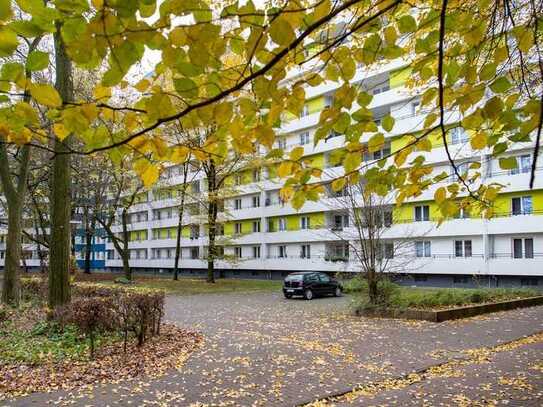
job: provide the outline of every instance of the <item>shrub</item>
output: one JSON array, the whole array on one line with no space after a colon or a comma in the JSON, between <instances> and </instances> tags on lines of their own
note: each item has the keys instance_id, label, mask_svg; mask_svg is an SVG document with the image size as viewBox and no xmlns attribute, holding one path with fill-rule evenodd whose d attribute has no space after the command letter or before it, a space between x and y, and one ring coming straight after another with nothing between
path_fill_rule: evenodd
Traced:
<instances>
[{"instance_id":1,"label":"shrub","mask_svg":"<svg viewBox=\"0 0 543 407\"><path fill-rule=\"evenodd\" d=\"M363 278L361 278L363 277L358 275L347 280L343 283L343 291L346 293L354 293L361 292L364 288L365 282Z\"/></svg>"},{"instance_id":2,"label":"shrub","mask_svg":"<svg viewBox=\"0 0 543 407\"><path fill-rule=\"evenodd\" d=\"M354 305L355 311L366 309L385 307L391 306L395 298L400 291L400 287L396 284L392 283L388 278L382 278L377 281L377 296L374 302L370 302L369 295L369 290L367 281L361 277L352 278L359 281L353 284L354 287L359 294L354 301Z\"/></svg>"},{"instance_id":3,"label":"shrub","mask_svg":"<svg viewBox=\"0 0 543 407\"><path fill-rule=\"evenodd\" d=\"M73 283L72 286L72 297L114 297L122 294L123 290L118 287L107 286L102 284L90 283Z\"/></svg>"},{"instance_id":4,"label":"shrub","mask_svg":"<svg viewBox=\"0 0 543 407\"><path fill-rule=\"evenodd\" d=\"M119 313L119 317L124 338L124 346L126 350L126 343L129 332L133 332L137 340L138 346L142 346L148 336L156 335L160 333L160 325L163 317L164 299L164 293L159 291L145 290L146 291L127 290L124 295L118 298L116 307Z\"/></svg>"},{"instance_id":5,"label":"shrub","mask_svg":"<svg viewBox=\"0 0 543 407\"><path fill-rule=\"evenodd\" d=\"M116 330L118 326L117 314L113 307L113 302L111 299L99 297L90 297L86 298L78 298L73 300L71 304L64 308L66 312L65 322L73 324L89 339L90 345L90 357L93 359L95 347L95 338L98 333L105 332L110 332Z\"/></svg>"}]
</instances>

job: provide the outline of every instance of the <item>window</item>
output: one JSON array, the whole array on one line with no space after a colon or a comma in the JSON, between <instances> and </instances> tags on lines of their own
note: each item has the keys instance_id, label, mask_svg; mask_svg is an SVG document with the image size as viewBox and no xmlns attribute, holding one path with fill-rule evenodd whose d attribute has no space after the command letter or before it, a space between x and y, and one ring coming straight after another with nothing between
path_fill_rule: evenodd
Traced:
<instances>
[{"instance_id":1,"label":"window","mask_svg":"<svg viewBox=\"0 0 543 407\"><path fill-rule=\"evenodd\" d=\"M199 257L199 248L197 247L193 247L190 249L191 259L198 259Z\"/></svg>"},{"instance_id":2,"label":"window","mask_svg":"<svg viewBox=\"0 0 543 407\"><path fill-rule=\"evenodd\" d=\"M284 218L279 218L278 223L278 227L279 231L285 231L286 229L286 219Z\"/></svg>"},{"instance_id":3,"label":"window","mask_svg":"<svg viewBox=\"0 0 543 407\"><path fill-rule=\"evenodd\" d=\"M470 218L469 209L470 208L460 208L460 210L456 213L455 213L454 217L458 219L465 219Z\"/></svg>"},{"instance_id":4,"label":"window","mask_svg":"<svg viewBox=\"0 0 543 407\"><path fill-rule=\"evenodd\" d=\"M304 145L309 144L310 140L310 137L309 132L302 132L304 133L300 133L300 145Z\"/></svg>"},{"instance_id":5,"label":"window","mask_svg":"<svg viewBox=\"0 0 543 407\"><path fill-rule=\"evenodd\" d=\"M344 227L348 227L349 225L349 219L348 215L334 215L334 220L332 228L334 230L343 230Z\"/></svg>"},{"instance_id":6,"label":"window","mask_svg":"<svg viewBox=\"0 0 543 407\"><path fill-rule=\"evenodd\" d=\"M253 254L253 258L260 258L261 256L261 247L259 246L253 246L252 249Z\"/></svg>"},{"instance_id":7,"label":"window","mask_svg":"<svg viewBox=\"0 0 543 407\"><path fill-rule=\"evenodd\" d=\"M390 259L394 258L394 244L391 242L386 242L382 247L384 253L383 254L385 259Z\"/></svg>"},{"instance_id":8,"label":"window","mask_svg":"<svg viewBox=\"0 0 543 407\"><path fill-rule=\"evenodd\" d=\"M463 128L459 127L455 127L450 130L451 136L451 144L461 144L465 143L469 141L469 138L467 133Z\"/></svg>"},{"instance_id":9,"label":"window","mask_svg":"<svg viewBox=\"0 0 543 407\"><path fill-rule=\"evenodd\" d=\"M530 172L532 163L531 156L529 155L524 155L516 157L517 161L517 168L515 168L511 170L511 174L514 175L522 173L526 173Z\"/></svg>"},{"instance_id":10,"label":"window","mask_svg":"<svg viewBox=\"0 0 543 407\"><path fill-rule=\"evenodd\" d=\"M387 157L391 154L391 148L390 143L385 143L382 149L375 151L371 153L369 151L365 151L364 154L364 158L363 156L364 161L378 160Z\"/></svg>"},{"instance_id":11,"label":"window","mask_svg":"<svg viewBox=\"0 0 543 407\"><path fill-rule=\"evenodd\" d=\"M468 282L469 281L467 276L453 276L453 283L458 284L467 284Z\"/></svg>"},{"instance_id":12,"label":"window","mask_svg":"<svg viewBox=\"0 0 543 407\"><path fill-rule=\"evenodd\" d=\"M242 178L241 174L236 174L234 177L234 184L237 185L241 185L242 183Z\"/></svg>"},{"instance_id":13,"label":"window","mask_svg":"<svg viewBox=\"0 0 543 407\"><path fill-rule=\"evenodd\" d=\"M415 206L415 221L429 221L429 206L427 205L422 205L418 206Z\"/></svg>"},{"instance_id":14,"label":"window","mask_svg":"<svg viewBox=\"0 0 543 407\"><path fill-rule=\"evenodd\" d=\"M305 245L301 245L301 249L300 256L302 258L310 258L311 256L311 249L310 251L311 246L308 244L303 244Z\"/></svg>"},{"instance_id":15,"label":"window","mask_svg":"<svg viewBox=\"0 0 543 407\"><path fill-rule=\"evenodd\" d=\"M533 238L514 238L513 241L513 258L534 258L533 243Z\"/></svg>"},{"instance_id":16,"label":"window","mask_svg":"<svg viewBox=\"0 0 543 407\"><path fill-rule=\"evenodd\" d=\"M241 234L242 232L242 223L238 222L236 222L234 226L235 226L235 230L234 233L237 234Z\"/></svg>"},{"instance_id":17,"label":"window","mask_svg":"<svg viewBox=\"0 0 543 407\"><path fill-rule=\"evenodd\" d=\"M309 109L307 104L305 104L302 109L301 116L301 117L305 117L305 116L309 115Z\"/></svg>"},{"instance_id":18,"label":"window","mask_svg":"<svg viewBox=\"0 0 543 407\"><path fill-rule=\"evenodd\" d=\"M253 169L252 174L252 178L253 182L259 182L261 178L261 173L260 169Z\"/></svg>"},{"instance_id":19,"label":"window","mask_svg":"<svg viewBox=\"0 0 543 407\"><path fill-rule=\"evenodd\" d=\"M390 227L393 223L393 212L389 210L385 210L383 213L383 223L385 227Z\"/></svg>"},{"instance_id":20,"label":"window","mask_svg":"<svg viewBox=\"0 0 543 407\"><path fill-rule=\"evenodd\" d=\"M330 277L326 274L322 273L319 273L318 275L320 282L325 283L330 283L331 281Z\"/></svg>"},{"instance_id":21,"label":"window","mask_svg":"<svg viewBox=\"0 0 543 407\"><path fill-rule=\"evenodd\" d=\"M190 239L198 239L199 237L199 226L197 225L191 225L190 228Z\"/></svg>"},{"instance_id":22,"label":"window","mask_svg":"<svg viewBox=\"0 0 543 407\"><path fill-rule=\"evenodd\" d=\"M532 197L530 196L524 196L522 197L518 197L512 198L512 215L520 215L531 214L532 212Z\"/></svg>"},{"instance_id":23,"label":"window","mask_svg":"<svg viewBox=\"0 0 543 407\"><path fill-rule=\"evenodd\" d=\"M234 247L234 254L236 258L241 258L242 256L242 248L241 246L238 246Z\"/></svg>"},{"instance_id":24,"label":"window","mask_svg":"<svg viewBox=\"0 0 543 407\"><path fill-rule=\"evenodd\" d=\"M470 240L455 240L455 257L472 257L472 241Z\"/></svg>"},{"instance_id":25,"label":"window","mask_svg":"<svg viewBox=\"0 0 543 407\"><path fill-rule=\"evenodd\" d=\"M324 107L327 108L331 107L333 104L334 99L333 95L326 95L324 101Z\"/></svg>"},{"instance_id":26,"label":"window","mask_svg":"<svg viewBox=\"0 0 543 407\"><path fill-rule=\"evenodd\" d=\"M279 256L278 257L282 258L286 258L287 256L287 249L285 245L282 245L278 247L279 252Z\"/></svg>"},{"instance_id":27,"label":"window","mask_svg":"<svg viewBox=\"0 0 543 407\"><path fill-rule=\"evenodd\" d=\"M282 138L278 138L277 142L279 150L280 149L286 149L286 138L284 137L280 137Z\"/></svg>"},{"instance_id":28,"label":"window","mask_svg":"<svg viewBox=\"0 0 543 407\"><path fill-rule=\"evenodd\" d=\"M415 243L416 257L431 257L431 242L429 241L416 241Z\"/></svg>"},{"instance_id":29,"label":"window","mask_svg":"<svg viewBox=\"0 0 543 407\"><path fill-rule=\"evenodd\" d=\"M310 229L310 218L307 216L302 216L300 219L300 228L303 229Z\"/></svg>"},{"instance_id":30,"label":"window","mask_svg":"<svg viewBox=\"0 0 543 407\"><path fill-rule=\"evenodd\" d=\"M372 94L375 95L382 93L389 90L390 89L388 84L384 84L384 85L376 87L372 90Z\"/></svg>"},{"instance_id":31,"label":"window","mask_svg":"<svg viewBox=\"0 0 543 407\"><path fill-rule=\"evenodd\" d=\"M109 260L113 260L114 258L114 250L107 250L107 259Z\"/></svg>"},{"instance_id":32,"label":"window","mask_svg":"<svg viewBox=\"0 0 543 407\"><path fill-rule=\"evenodd\" d=\"M242 200L239 198L238 198L234 200L234 209L237 210L241 209L242 207Z\"/></svg>"},{"instance_id":33,"label":"window","mask_svg":"<svg viewBox=\"0 0 543 407\"><path fill-rule=\"evenodd\" d=\"M253 233L259 233L261 230L261 225L260 220L257 220L252 222L252 227Z\"/></svg>"},{"instance_id":34,"label":"window","mask_svg":"<svg viewBox=\"0 0 543 407\"><path fill-rule=\"evenodd\" d=\"M253 196L252 199L252 204L253 208L260 207L260 196Z\"/></svg>"}]
</instances>

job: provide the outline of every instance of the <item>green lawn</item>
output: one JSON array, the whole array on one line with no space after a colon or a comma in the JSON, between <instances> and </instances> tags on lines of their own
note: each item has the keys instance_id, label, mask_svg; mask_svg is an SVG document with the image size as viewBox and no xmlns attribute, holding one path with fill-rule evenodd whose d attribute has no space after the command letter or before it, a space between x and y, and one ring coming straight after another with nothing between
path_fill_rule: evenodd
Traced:
<instances>
[{"instance_id":1,"label":"green lawn","mask_svg":"<svg viewBox=\"0 0 543 407\"><path fill-rule=\"evenodd\" d=\"M504 301L541 295L537 290L522 288L427 288L399 286L388 282L387 287L390 294L388 307L404 309L408 308L423 309L441 309L469 305ZM355 307L364 307L368 303L365 283L358 279L354 278L345 282L344 285L346 292L353 293L354 299L356 304Z\"/></svg>"},{"instance_id":2,"label":"green lawn","mask_svg":"<svg viewBox=\"0 0 543 407\"><path fill-rule=\"evenodd\" d=\"M282 286L282 281L278 280L224 279L216 279L215 283L211 284L202 279L180 277L176 282L170 278L160 277L140 276L136 275L134 278L137 287L141 287L157 289L161 289L170 294L185 295L219 293L239 293L265 291L273 291L280 290ZM77 281L87 281L106 284L114 284L113 279L111 274L97 273L90 276L79 275ZM113 275L113 277L118 277L118 275Z\"/></svg>"}]
</instances>

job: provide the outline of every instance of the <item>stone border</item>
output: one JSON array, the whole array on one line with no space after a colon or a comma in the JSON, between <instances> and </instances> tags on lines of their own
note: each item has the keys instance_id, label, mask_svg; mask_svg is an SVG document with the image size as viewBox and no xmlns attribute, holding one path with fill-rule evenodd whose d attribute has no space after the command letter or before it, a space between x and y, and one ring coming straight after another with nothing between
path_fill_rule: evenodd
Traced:
<instances>
[{"instance_id":1,"label":"stone border","mask_svg":"<svg viewBox=\"0 0 543 407\"><path fill-rule=\"evenodd\" d=\"M435 311L427 310L407 309L403 310L399 309L373 309L357 311L355 315L367 317L392 318L419 320L423 320L433 322L440 322L457 319L467 318L483 314L520 308L543 305L543 296L532 297L514 300L461 307Z\"/></svg>"}]
</instances>

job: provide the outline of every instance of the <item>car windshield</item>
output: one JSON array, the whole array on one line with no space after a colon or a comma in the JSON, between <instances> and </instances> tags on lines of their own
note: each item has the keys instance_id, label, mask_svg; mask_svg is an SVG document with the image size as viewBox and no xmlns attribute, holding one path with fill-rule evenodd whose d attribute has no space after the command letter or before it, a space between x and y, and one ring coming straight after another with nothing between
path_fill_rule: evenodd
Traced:
<instances>
[{"instance_id":1,"label":"car windshield","mask_svg":"<svg viewBox=\"0 0 543 407\"><path fill-rule=\"evenodd\" d=\"M302 281L303 279L303 275L299 274L293 274L295 275L291 275L287 276L285 280L288 281Z\"/></svg>"}]
</instances>

